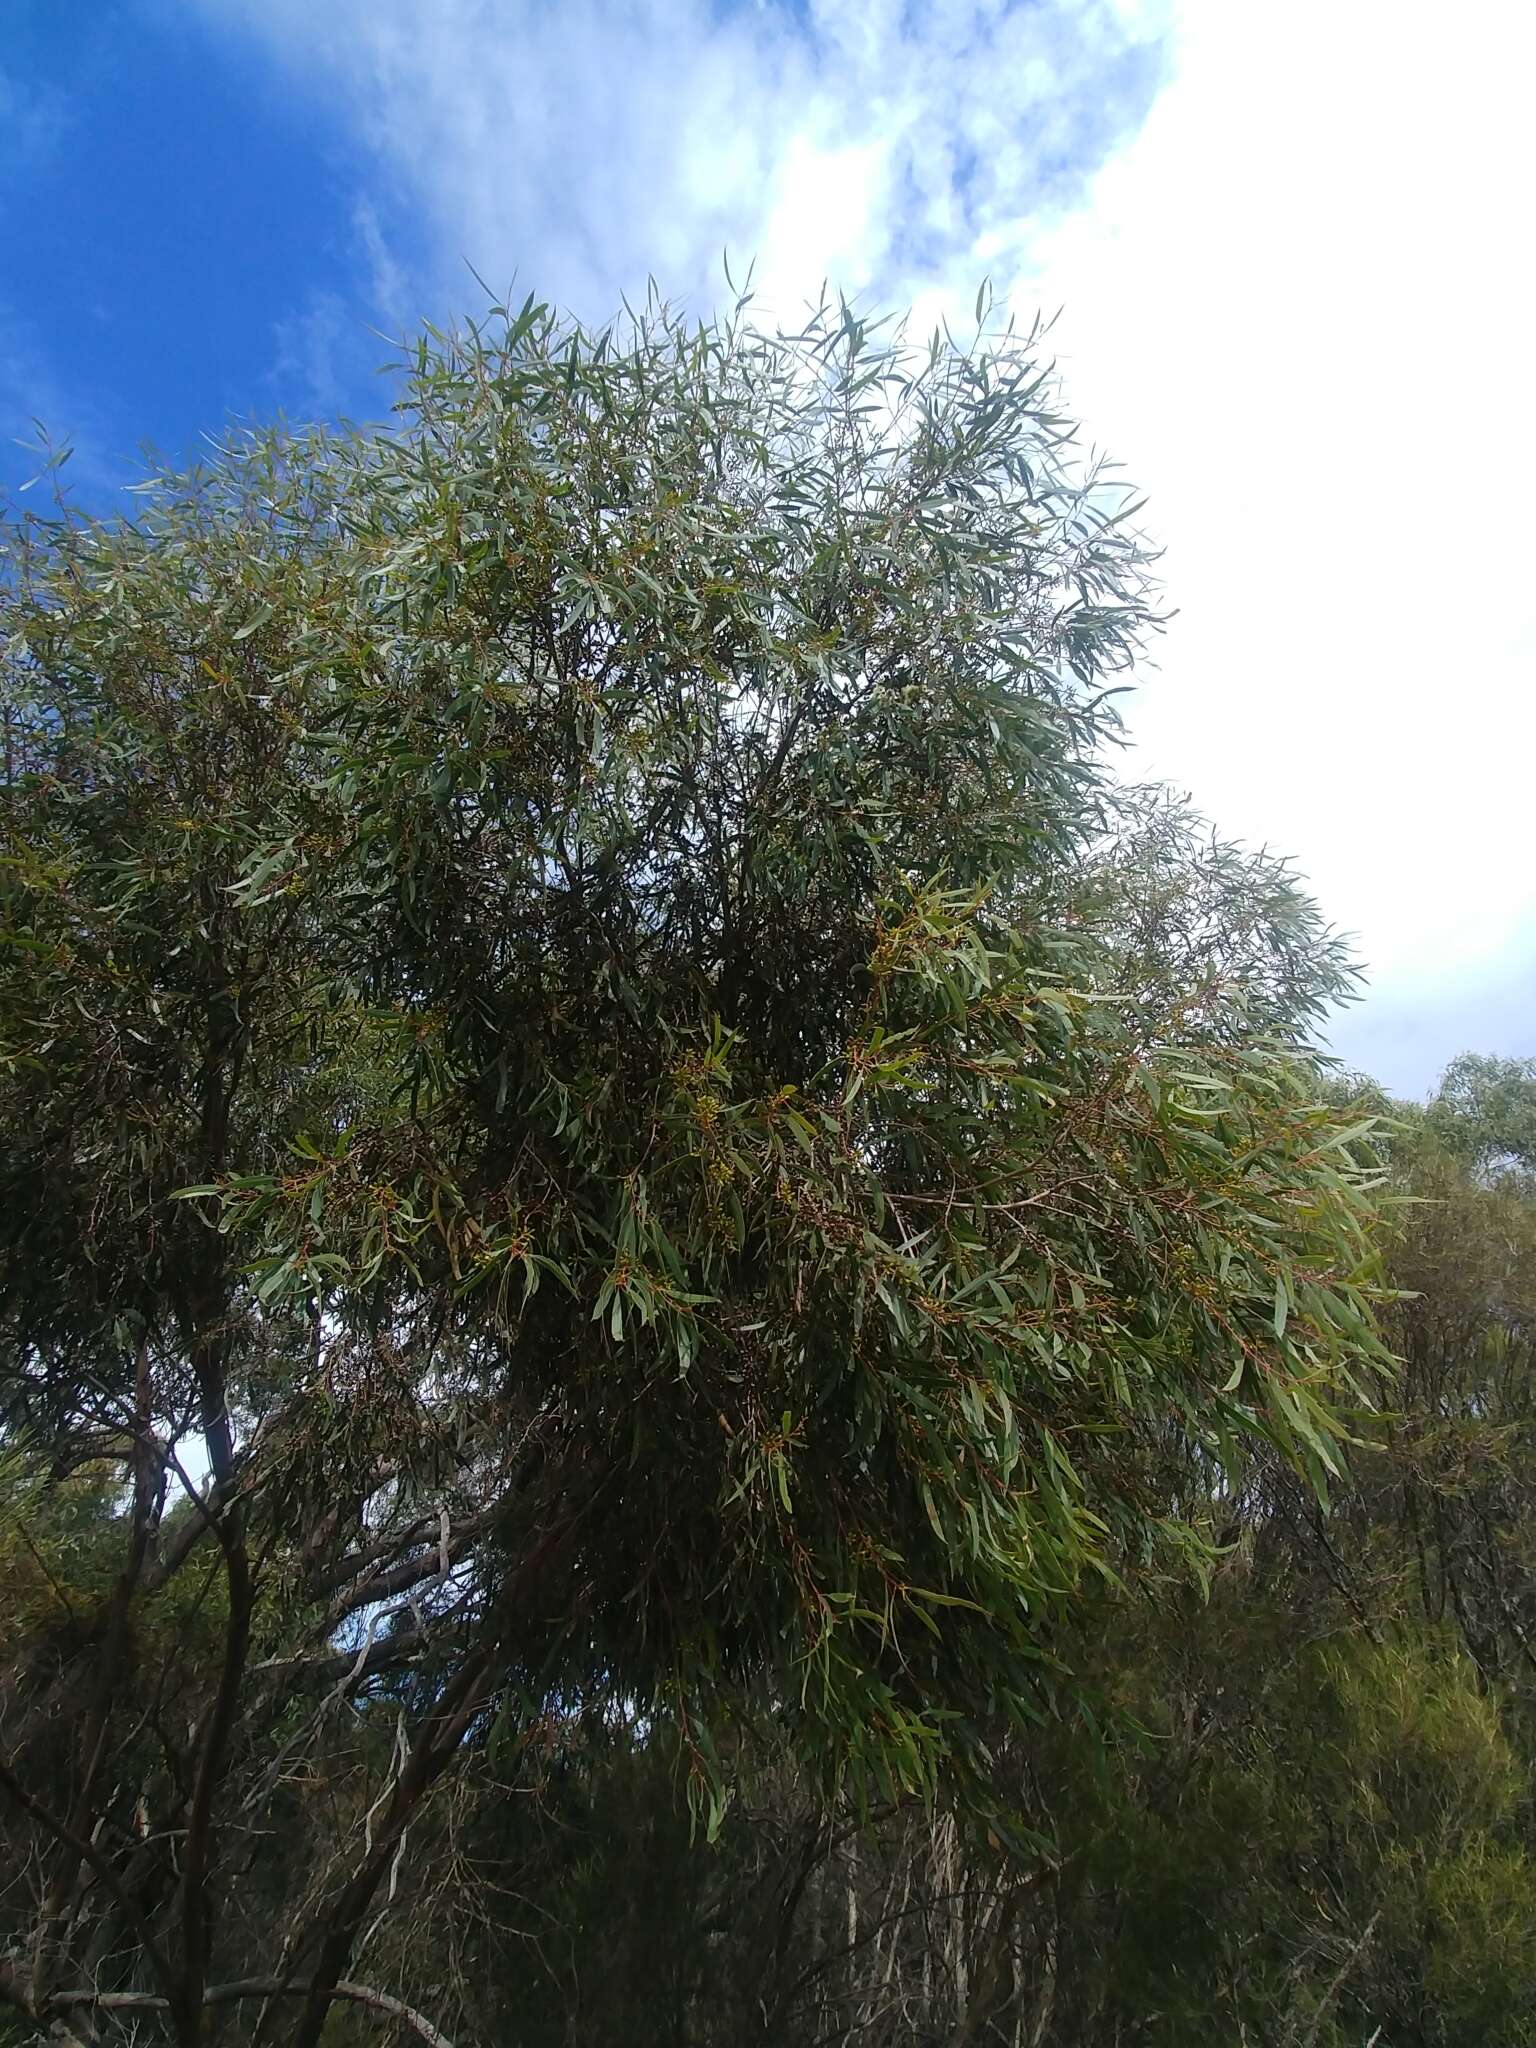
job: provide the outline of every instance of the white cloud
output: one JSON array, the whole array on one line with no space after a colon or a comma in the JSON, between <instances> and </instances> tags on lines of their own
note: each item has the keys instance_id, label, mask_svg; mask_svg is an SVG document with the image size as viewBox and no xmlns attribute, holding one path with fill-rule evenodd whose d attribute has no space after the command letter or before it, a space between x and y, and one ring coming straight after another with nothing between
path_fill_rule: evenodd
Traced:
<instances>
[{"instance_id":1,"label":"white cloud","mask_svg":"<svg viewBox=\"0 0 1536 2048\"><path fill-rule=\"evenodd\" d=\"M376 207L368 197L359 197L353 207L353 229L365 259L368 277L368 296L371 308L393 334L399 335L412 324L415 312L410 281L405 268L388 241Z\"/></svg>"},{"instance_id":2,"label":"white cloud","mask_svg":"<svg viewBox=\"0 0 1536 2048\"><path fill-rule=\"evenodd\" d=\"M1536 420L1530 371L1532 308L1524 258L1536 160L1525 101L1536 41L1530 14L1485 0L1448 18L1440 8L1303 0L1280 11L1201 0L1183 12L1179 72L1136 139L1099 177L1088 205L1039 248L1036 287L1067 307L1058 334L1075 403L1155 493L1149 519L1167 544L1165 577L1180 610L1133 720L1149 769L1181 781L1224 826L1293 850L1333 918L1359 934L1373 989L1339 1040L1399 1087L1419 1089L1463 1044L1520 1053L1536 1049L1536 864L1529 853L1529 777L1536 758L1536 590L1531 577ZM1496 1014L1477 991L1502 988Z\"/></svg>"},{"instance_id":3,"label":"white cloud","mask_svg":"<svg viewBox=\"0 0 1536 2048\"><path fill-rule=\"evenodd\" d=\"M337 105L426 212L443 265L435 286L463 298L465 261L498 287L516 270L557 300L599 317L651 273L669 290L708 300L719 290L721 249L764 257L763 273L791 291L815 290L823 266L838 265L841 283L888 282L964 254L979 225L1050 215L1145 109L1159 66L1154 28L1168 0L1042 0L1023 8L988 0L933 0L917 9L895 0L810 0L809 6L711 6L702 0L568 0L557 8L488 0L338 0L185 0L273 51L299 87Z\"/></svg>"},{"instance_id":4,"label":"white cloud","mask_svg":"<svg viewBox=\"0 0 1536 2048\"><path fill-rule=\"evenodd\" d=\"M648 273L704 305L720 290L719 252L757 257L763 296L781 308L832 284L964 314L984 270L1025 308L1065 306L1057 332L1072 405L1149 490L1176 619L1134 712L1142 769L1186 785L1226 830L1292 851L1338 923L1359 932L1375 989L1347 1034L1352 1054L1414 1089L1464 1043L1531 1051L1518 1019L1536 872L1525 850L1535 639L1528 476L1536 450L1526 258L1533 165L1527 105L1536 17L1504 0L1470 0L1452 16L1422 0L930 0L827 0L718 9L698 0L574 0L549 8L476 0L187 0L268 45L305 89L328 95L372 146L391 190L412 194L440 268L415 286L421 312L470 297L461 260L602 316ZM373 214L361 229L374 297L405 301ZM1491 1012L1475 990L1505 991Z\"/></svg>"},{"instance_id":5,"label":"white cloud","mask_svg":"<svg viewBox=\"0 0 1536 2048\"><path fill-rule=\"evenodd\" d=\"M766 303L787 306L816 291L823 279L852 293L870 284L871 250L891 174L890 153L878 143L825 147L801 133L790 137L773 179L762 246L756 253L755 284Z\"/></svg>"}]
</instances>

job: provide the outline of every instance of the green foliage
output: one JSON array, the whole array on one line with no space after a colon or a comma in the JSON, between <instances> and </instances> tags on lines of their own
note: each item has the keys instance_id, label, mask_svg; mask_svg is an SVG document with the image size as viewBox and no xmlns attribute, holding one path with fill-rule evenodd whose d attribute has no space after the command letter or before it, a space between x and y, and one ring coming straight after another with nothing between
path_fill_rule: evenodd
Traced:
<instances>
[{"instance_id":1,"label":"green foliage","mask_svg":"<svg viewBox=\"0 0 1536 2048\"><path fill-rule=\"evenodd\" d=\"M364 1480L386 1437L418 1437L450 1401L481 1444L537 1436L573 1533L535 1629L546 1686L615 1683L673 1706L706 1770L715 1700L755 1671L828 1753L886 1787L923 1785L986 1716L1027 1706L1050 1616L1090 1574L1156 1564L1183 1540L1137 1474L1137 1427L1150 1419L1213 1454L1263 1435L1325 1475L1332 1399L1372 1344L1359 1291L1369 1263L1352 1141L1313 1100L1307 1071L1255 1031L1238 962L1268 947L1270 1021L1297 1025L1331 977L1308 919L1278 871L1213 935L1228 898L1160 827L1155 908L1088 884L1065 924L1044 915L1091 863L1110 679L1149 624L1139 549L1100 478L1079 472L1032 336L917 350L835 315L786 340L736 325L692 334L661 310L594 338L533 306L414 357L402 431L370 441L251 439L201 477L157 483L133 529L75 524L21 538L7 616L13 761L5 857L18 971L7 985L6 1308L23 1365L12 1401L68 1414L83 1370L118 1373L125 1315L184 1356L221 1321L247 1384L300 1384L309 1325L404 1354L363 1368L324 1455ZM536 1544L515 1488L505 1540Z\"/></svg>"},{"instance_id":2,"label":"green foliage","mask_svg":"<svg viewBox=\"0 0 1536 2048\"><path fill-rule=\"evenodd\" d=\"M1390 1411L1371 1427L1325 1521L1281 1468L1253 1473L1237 1498L1219 1487L1229 1541L1204 1602L1186 1593L1133 1602L1111 1589L1079 1604L1059 1648L1098 1689L1108 1742L1061 1718L997 1746L994 1765L1052 1840L1024 1870L981 1836L952 1833L951 1814L904 1807L827 1823L793 1764L768 1744L737 1757L740 1799L702 1862L679 1829L653 1744L571 1753L549 1803L484 1809L485 1884L524 1902L492 1911L484 1939L506 1941L501 1967L471 1968L466 2023L477 2036L519 2024L530 2041L563 2040L580 2014L600 2034L695 2043L862 2038L895 2044L1004 2037L1070 2048L1121 2038L1214 2048L1245 2041L1287 2048L1361 2048L1373 2038L1425 2048L1533 2039L1536 1878L1529 1851L1534 1752L1521 1633L1536 1574L1528 1548L1532 1448L1524 1427L1526 1286L1536 1211L1516 1183L1485 1184L1421 1117L1396 1118L1391 1278L1405 1289L1390 1311L1403 1356Z\"/></svg>"},{"instance_id":3,"label":"green foliage","mask_svg":"<svg viewBox=\"0 0 1536 2048\"><path fill-rule=\"evenodd\" d=\"M1468 1053L1457 1058L1446 1071L1426 1119L1427 1128L1458 1157L1485 1176L1503 1171L1536 1176L1536 1060L1482 1056Z\"/></svg>"},{"instance_id":4,"label":"green foliage","mask_svg":"<svg viewBox=\"0 0 1536 2048\"><path fill-rule=\"evenodd\" d=\"M154 1919L110 1952L153 1962L181 2041L197 2043L214 1955L317 1972L294 2039L314 2048L333 1987L434 1781L464 1747L515 1784L542 1751L636 1722L717 1838L766 1719L814 1809L928 1806L1027 1857L1042 1839L1017 1747L1041 1724L1072 1727L1087 1621L1210 1570L1210 1531L1259 1465L1322 1492L1380 1368L1373 1122L1331 1104L1306 1036L1350 969L1284 867L1211 841L1179 807L1112 781L1113 693L1157 621L1127 495L1079 457L1036 332L910 341L827 307L796 335L685 325L661 305L594 335L531 303L413 351L389 432L239 438L198 474L153 478L133 522L34 521L10 533L0 597L5 766L0 825L0 1405L28 1477L116 1457L124 1489L93 1535L121 1560L63 1670L96 1674L72 1719L64 1808L100 1830ZM62 1880L45 1889L28 2010L61 2018L53 1948L99 1964ZM325 1758L326 1815L295 1829L292 1757ZM212 1476L176 1521L195 1445ZM233 1886L233 1845L251 1837L254 1876ZM331 1729L342 1696L364 1707L352 1736Z\"/></svg>"},{"instance_id":5,"label":"green foliage","mask_svg":"<svg viewBox=\"0 0 1536 2048\"><path fill-rule=\"evenodd\" d=\"M1136 2026L1147 2040L1199 2043L1249 2038L1359 2044L1380 2024L1385 2039L1432 2043L1532 2040L1530 1942L1536 1927L1536 1875L1524 1843L1529 1771L1511 1744L1498 1703L1479 1688L1471 1662L1444 1641L1411 1630L1378 1642L1345 1632L1293 1652L1287 1639L1298 1618L1263 1602L1240 1577L1177 1649L1170 1642L1118 1679L1142 1688L1151 1744L1117 1783L1074 1903L1104 1947L1084 1973L1083 1995L1104 1999L1102 2025Z\"/></svg>"}]
</instances>

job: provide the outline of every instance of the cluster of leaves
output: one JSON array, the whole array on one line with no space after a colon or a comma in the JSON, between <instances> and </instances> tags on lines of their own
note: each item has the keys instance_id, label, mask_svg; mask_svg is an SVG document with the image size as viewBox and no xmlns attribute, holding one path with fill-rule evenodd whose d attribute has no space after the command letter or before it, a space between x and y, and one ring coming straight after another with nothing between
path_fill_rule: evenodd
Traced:
<instances>
[{"instance_id":1,"label":"cluster of leaves","mask_svg":"<svg viewBox=\"0 0 1536 2048\"><path fill-rule=\"evenodd\" d=\"M312 1685L386 1685L402 1719L379 1787L296 1889L309 1903L280 1960L311 2045L427 1790L466 1746L513 1768L555 1722L634 1714L681 1759L697 1814L719 1831L745 1731L770 1713L823 1799L953 1795L1015 1844L1031 1830L994 1757L1070 1692L1073 1618L1107 1588L1155 1588L1201 1564L1213 1506L1257 1450L1325 1485L1341 1411L1366 1402L1376 1364L1371 1127L1329 1105L1304 1039L1347 967L1283 868L1207 842L1183 813L1111 782L1112 693L1156 620L1127 496L1081 460L1033 332L916 344L825 306L795 335L685 325L660 304L594 335L533 303L414 350L388 432L241 437L203 472L152 480L135 521L33 520L10 533L0 608L6 758L0 825L0 1402L9 1439L60 1477L119 1461L125 1561L80 1638L99 1675L52 1816L40 1936L14 1996L33 2018L62 2021L85 1993L57 1980L80 1930L80 1843L117 1828L125 1871L164 1864L154 1915L114 1934L123 1997L160 1997L182 2042L203 2039L233 1838L259 1821ZM117 1742L145 1739L131 1652L141 1606L205 1566L218 1586L223 1646L148 1803ZM68 1659L21 1719L17 1757L68 1690Z\"/></svg>"},{"instance_id":2,"label":"cluster of leaves","mask_svg":"<svg viewBox=\"0 0 1536 2048\"><path fill-rule=\"evenodd\" d=\"M1363 2048L1370 2042L1432 2048L1536 2042L1535 1667L1529 1656L1536 1449L1529 1423L1536 1202L1472 1165L1474 1132L1457 1132L1460 1062L1428 1112L1396 1111L1392 1278L1405 1286L1390 1314L1403 1361L1389 1408L1368 1424L1329 1512L1278 1463L1250 1468L1243 1489L1213 1494L1226 1542L1208 1587L1134 1600L1110 1589L1080 1604L1058 1644L1097 1688L1106 1740L1063 1716L997 1744L995 1770L1047 1838L1028 1860L1006 1853L949 1801L829 1811L780 1736L761 1735L736 1759L740 1798L708 1855L689 1842L663 1749L641 1725L567 1733L531 1801L476 1787L416 1860L405 1979L422 1999L442 1993L448 1952L460 2026L472 2036L558 2044L576 2031L639 2043L1012 2042L1083 2048L1118 2039L1186 2048Z\"/></svg>"}]
</instances>

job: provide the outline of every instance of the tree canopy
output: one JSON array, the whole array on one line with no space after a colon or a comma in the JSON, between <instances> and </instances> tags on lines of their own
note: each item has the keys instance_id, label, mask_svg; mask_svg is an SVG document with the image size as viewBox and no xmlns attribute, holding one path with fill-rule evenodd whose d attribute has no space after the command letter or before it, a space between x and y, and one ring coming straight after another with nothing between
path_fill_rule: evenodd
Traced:
<instances>
[{"instance_id":1,"label":"tree canopy","mask_svg":"<svg viewBox=\"0 0 1536 2048\"><path fill-rule=\"evenodd\" d=\"M39 2027L154 2008L188 2045L259 1993L310 2048L337 2002L385 1998L346 1976L438 1778L472 1757L516 1782L556 1749L640 1725L716 1835L754 1738L770 1723L819 1803L943 1797L1023 1855L1047 1825L1002 1757L1011 1733L1093 1706L1075 1632L1096 1604L1188 1579L1256 1456L1327 1487L1343 1416L1368 1404L1378 1364L1371 1122L1334 1107L1307 1044L1349 966L1285 867L1214 842L1177 804L1114 779L1115 695L1158 622L1148 554L1114 473L1083 460L1037 331L915 340L825 306L795 335L685 322L657 303L593 333L532 302L413 348L387 428L237 434L199 471L151 477L130 520L34 516L8 530L0 608L6 757L0 808L0 1400L19 1485L43 1488L32 1614L7 1669L1 1784L34 1846L27 1937L4 1982ZM345 1814L301 1849L272 1846L308 1750L340 1700L364 1715ZM60 1613L48 1543L90 1499L89 1542Z\"/></svg>"}]
</instances>

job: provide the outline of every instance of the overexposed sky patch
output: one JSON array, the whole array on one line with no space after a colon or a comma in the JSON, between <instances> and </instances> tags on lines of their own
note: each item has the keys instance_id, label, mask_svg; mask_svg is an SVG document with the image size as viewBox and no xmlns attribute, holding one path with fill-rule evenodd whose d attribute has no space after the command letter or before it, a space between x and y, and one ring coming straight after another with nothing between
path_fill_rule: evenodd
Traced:
<instances>
[{"instance_id":1,"label":"overexposed sky patch","mask_svg":"<svg viewBox=\"0 0 1536 2048\"><path fill-rule=\"evenodd\" d=\"M1524 261L1536 165L1525 101L1536 45L1536 18L1524 9L1484 3L1459 10L1299 1L1283 10L1215 3L1182 12L1176 72L1138 135L1099 173L1086 204L1039 244L1028 284L1064 306L1058 337L1073 400L1149 489L1175 619L1133 714L1146 771L1184 783L1222 826L1293 851L1334 920L1357 933L1372 976L1369 1000L1338 1027L1340 1051L1416 1092L1462 1044L1515 1053L1536 1050L1536 865L1529 852L1527 780L1536 751L1536 590L1528 565L1535 534L1536 409L1530 376L1532 312Z\"/></svg>"}]
</instances>

